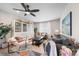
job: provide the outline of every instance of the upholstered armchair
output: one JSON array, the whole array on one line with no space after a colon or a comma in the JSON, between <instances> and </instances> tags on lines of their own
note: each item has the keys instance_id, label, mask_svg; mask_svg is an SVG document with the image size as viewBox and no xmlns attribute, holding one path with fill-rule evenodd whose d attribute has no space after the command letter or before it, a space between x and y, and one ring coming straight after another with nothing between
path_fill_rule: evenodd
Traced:
<instances>
[{"instance_id":1,"label":"upholstered armchair","mask_svg":"<svg viewBox=\"0 0 79 59\"><path fill-rule=\"evenodd\" d=\"M19 51L22 46L25 46L25 42L26 43L24 38L22 37L12 37L14 38L10 38L7 40L8 44L8 52L11 53L9 52L14 52Z\"/></svg>"}]
</instances>

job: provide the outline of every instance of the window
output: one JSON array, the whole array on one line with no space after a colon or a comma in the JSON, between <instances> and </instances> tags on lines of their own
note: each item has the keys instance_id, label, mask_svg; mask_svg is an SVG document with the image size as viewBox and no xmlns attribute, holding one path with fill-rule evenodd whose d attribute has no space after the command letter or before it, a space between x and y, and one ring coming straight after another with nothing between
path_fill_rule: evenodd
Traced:
<instances>
[{"instance_id":1,"label":"window","mask_svg":"<svg viewBox=\"0 0 79 59\"><path fill-rule=\"evenodd\" d=\"M15 32L21 32L21 23L19 22L15 22Z\"/></svg>"},{"instance_id":2,"label":"window","mask_svg":"<svg viewBox=\"0 0 79 59\"><path fill-rule=\"evenodd\" d=\"M50 23L48 22L43 22L45 23L40 23L39 27L40 27L39 31L42 32L50 34Z\"/></svg>"},{"instance_id":3,"label":"window","mask_svg":"<svg viewBox=\"0 0 79 59\"><path fill-rule=\"evenodd\" d=\"M27 30L27 24L23 24L23 32L26 32Z\"/></svg>"}]
</instances>

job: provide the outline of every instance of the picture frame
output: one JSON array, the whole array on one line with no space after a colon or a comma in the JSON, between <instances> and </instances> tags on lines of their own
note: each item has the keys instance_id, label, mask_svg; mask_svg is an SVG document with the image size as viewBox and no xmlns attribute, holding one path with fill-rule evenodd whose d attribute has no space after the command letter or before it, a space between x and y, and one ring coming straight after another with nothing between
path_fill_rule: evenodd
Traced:
<instances>
[{"instance_id":1,"label":"picture frame","mask_svg":"<svg viewBox=\"0 0 79 59\"><path fill-rule=\"evenodd\" d=\"M64 18L62 21L62 33L66 35L72 36L72 12L70 11Z\"/></svg>"}]
</instances>

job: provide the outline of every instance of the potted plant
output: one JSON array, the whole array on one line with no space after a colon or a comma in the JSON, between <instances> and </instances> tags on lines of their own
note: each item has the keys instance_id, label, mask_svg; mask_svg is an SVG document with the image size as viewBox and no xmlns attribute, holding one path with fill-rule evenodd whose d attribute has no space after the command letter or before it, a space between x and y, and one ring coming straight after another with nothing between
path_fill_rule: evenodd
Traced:
<instances>
[{"instance_id":1,"label":"potted plant","mask_svg":"<svg viewBox=\"0 0 79 59\"><path fill-rule=\"evenodd\" d=\"M11 25L4 25L2 22L0 25L0 39L5 38L7 34L8 34L11 29Z\"/></svg>"},{"instance_id":2,"label":"potted plant","mask_svg":"<svg viewBox=\"0 0 79 59\"><path fill-rule=\"evenodd\" d=\"M37 29L35 26L34 31L34 37L36 37Z\"/></svg>"}]
</instances>

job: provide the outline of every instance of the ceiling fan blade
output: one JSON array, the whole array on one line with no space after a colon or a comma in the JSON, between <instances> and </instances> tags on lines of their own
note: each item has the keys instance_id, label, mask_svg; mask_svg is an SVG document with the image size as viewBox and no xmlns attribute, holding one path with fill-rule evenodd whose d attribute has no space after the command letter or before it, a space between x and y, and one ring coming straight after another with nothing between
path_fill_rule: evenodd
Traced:
<instances>
[{"instance_id":1,"label":"ceiling fan blade","mask_svg":"<svg viewBox=\"0 0 79 59\"><path fill-rule=\"evenodd\" d=\"M27 14L24 14L25 17Z\"/></svg>"},{"instance_id":2,"label":"ceiling fan blade","mask_svg":"<svg viewBox=\"0 0 79 59\"><path fill-rule=\"evenodd\" d=\"M23 3L21 3L21 4L26 11L26 5Z\"/></svg>"},{"instance_id":3,"label":"ceiling fan blade","mask_svg":"<svg viewBox=\"0 0 79 59\"><path fill-rule=\"evenodd\" d=\"M32 13L30 13L31 15L35 17L36 15Z\"/></svg>"},{"instance_id":4,"label":"ceiling fan blade","mask_svg":"<svg viewBox=\"0 0 79 59\"><path fill-rule=\"evenodd\" d=\"M33 9L35 10L30 10L30 12L39 12L41 10L37 9Z\"/></svg>"},{"instance_id":5,"label":"ceiling fan blade","mask_svg":"<svg viewBox=\"0 0 79 59\"><path fill-rule=\"evenodd\" d=\"M21 11L25 12L25 10L24 10L13 8L13 10Z\"/></svg>"},{"instance_id":6,"label":"ceiling fan blade","mask_svg":"<svg viewBox=\"0 0 79 59\"><path fill-rule=\"evenodd\" d=\"M27 5L27 9L29 9L29 5Z\"/></svg>"},{"instance_id":7,"label":"ceiling fan blade","mask_svg":"<svg viewBox=\"0 0 79 59\"><path fill-rule=\"evenodd\" d=\"M27 11L30 12L29 5L26 5Z\"/></svg>"}]
</instances>

